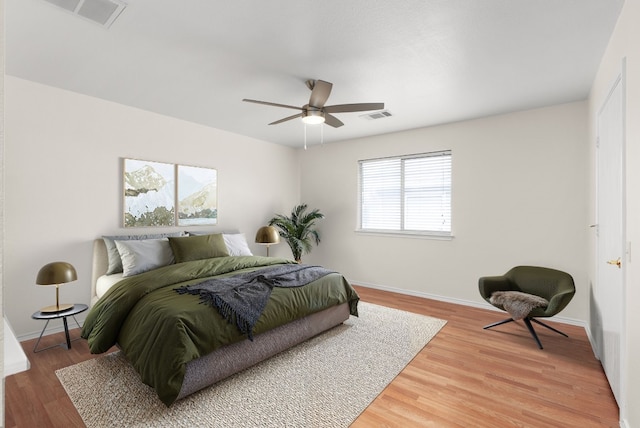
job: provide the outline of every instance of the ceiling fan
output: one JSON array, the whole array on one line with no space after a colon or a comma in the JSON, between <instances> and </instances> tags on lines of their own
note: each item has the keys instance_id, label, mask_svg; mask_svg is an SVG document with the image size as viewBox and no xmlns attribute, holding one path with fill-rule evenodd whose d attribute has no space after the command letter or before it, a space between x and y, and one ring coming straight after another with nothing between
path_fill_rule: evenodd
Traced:
<instances>
[{"instance_id":1,"label":"ceiling fan","mask_svg":"<svg viewBox=\"0 0 640 428\"><path fill-rule=\"evenodd\" d=\"M279 124L300 117L305 124L318 124L325 123L335 128L342 127L344 123L331 114L336 113L354 112L384 109L384 103L367 103L345 104L324 106L332 90L332 83L321 80L307 80L305 83L312 92L308 104L301 107L249 99L243 99L244 102L248 102L278 107L300 110L302 112L270 123L269 125Z\"/></svg>"}]
</instances>

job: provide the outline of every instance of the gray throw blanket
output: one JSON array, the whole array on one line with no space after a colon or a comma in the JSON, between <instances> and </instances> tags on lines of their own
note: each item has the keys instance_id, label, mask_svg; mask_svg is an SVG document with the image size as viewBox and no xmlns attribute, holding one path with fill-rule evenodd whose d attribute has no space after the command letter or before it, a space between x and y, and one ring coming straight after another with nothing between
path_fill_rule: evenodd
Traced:
<instances>
[{"instance_id":1,"label":"gray throw blanket","mask_svg":"<svg viewBox=\"0 0 640 428\"><path fill-rule=\"evenodd\" d=\"M221 278L210 279L200 283L174 289L180 294L186 294L199 295L201 302L215 307L224 318L230 323L234 321L240 332L248 335L249 340L253 340L253 329L264 309L271 293L273 287L300 287L333 272L322 267L296 264L289 264L266 267L257 271Z\"/></svg>"}]
</instances>

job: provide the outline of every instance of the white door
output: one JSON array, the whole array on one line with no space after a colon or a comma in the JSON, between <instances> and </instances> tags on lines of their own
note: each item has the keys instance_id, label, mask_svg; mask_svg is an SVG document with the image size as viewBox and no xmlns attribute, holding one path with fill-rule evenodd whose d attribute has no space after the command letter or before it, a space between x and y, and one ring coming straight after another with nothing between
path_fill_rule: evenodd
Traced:
<instances>
[{"instance_id":1,"label":"white door","mask_svg":"<svg viewBox=\"0 0 640 428\"><path fill-rule=\"evenodd\" d=\"M623 340L624 280L625 264L624 195L624 81L621 74L614 84L598 115L597 122L598 131L597 152L597 248L596 263L597 279L594 292L591 318L595 328L592 332L596 343L596 351L605 371L613 392L620 407L621 377L621 348L624 344Z\"/></svg>"}]
</instances>

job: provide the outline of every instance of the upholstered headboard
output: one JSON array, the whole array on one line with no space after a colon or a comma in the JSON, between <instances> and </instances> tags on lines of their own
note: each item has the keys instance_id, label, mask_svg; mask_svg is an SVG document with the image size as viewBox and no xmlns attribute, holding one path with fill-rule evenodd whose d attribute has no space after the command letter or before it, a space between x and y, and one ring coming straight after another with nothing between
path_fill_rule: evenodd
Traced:
<instances>
[{"instance_id":1,"label":"upholstered headboard","mask_svg":"<svg viewBox=\"0 0 640 428\"><path fill-rule=\"evenodd\" d=\"M107 249L103 239L99 238L94 240L93 247L92 273L91 286L91 295L90 306L93 306L98 299L96 291L96 284L98 278L106 273L108 269L108 260Z\"/></svg>"}]
</instances>

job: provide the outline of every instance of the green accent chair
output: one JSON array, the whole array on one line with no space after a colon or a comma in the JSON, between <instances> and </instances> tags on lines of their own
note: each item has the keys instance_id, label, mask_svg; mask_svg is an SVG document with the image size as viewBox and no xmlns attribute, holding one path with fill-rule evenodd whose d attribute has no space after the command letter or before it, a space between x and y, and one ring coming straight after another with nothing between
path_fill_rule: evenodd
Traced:
<instances>
[{"instance_id":1,"label":"green accent chair","mask_svg":"<svg viewBox=\"0 0 640 428\"><path fill-rule=\"evenodd\" d=\"M557 270L543 267L529 266L516 266L503 275L482 277L479 280L479 291L482 297L488 302L501 310L506 310L500 305L492 304L490 300L492 293L499 291L518 291L539 296L550 302L546 308L539 307L532 310L523 320L526 326L541 350L543 347L531 323L532 321L566 337L566 334L540 321L536 318L552 317L560 312L569 304L575 293L575 285L572 276L567 273ZM488 329L496 326L515 321L512 317L483 327Z\"/></svg>"}]
</instances>

